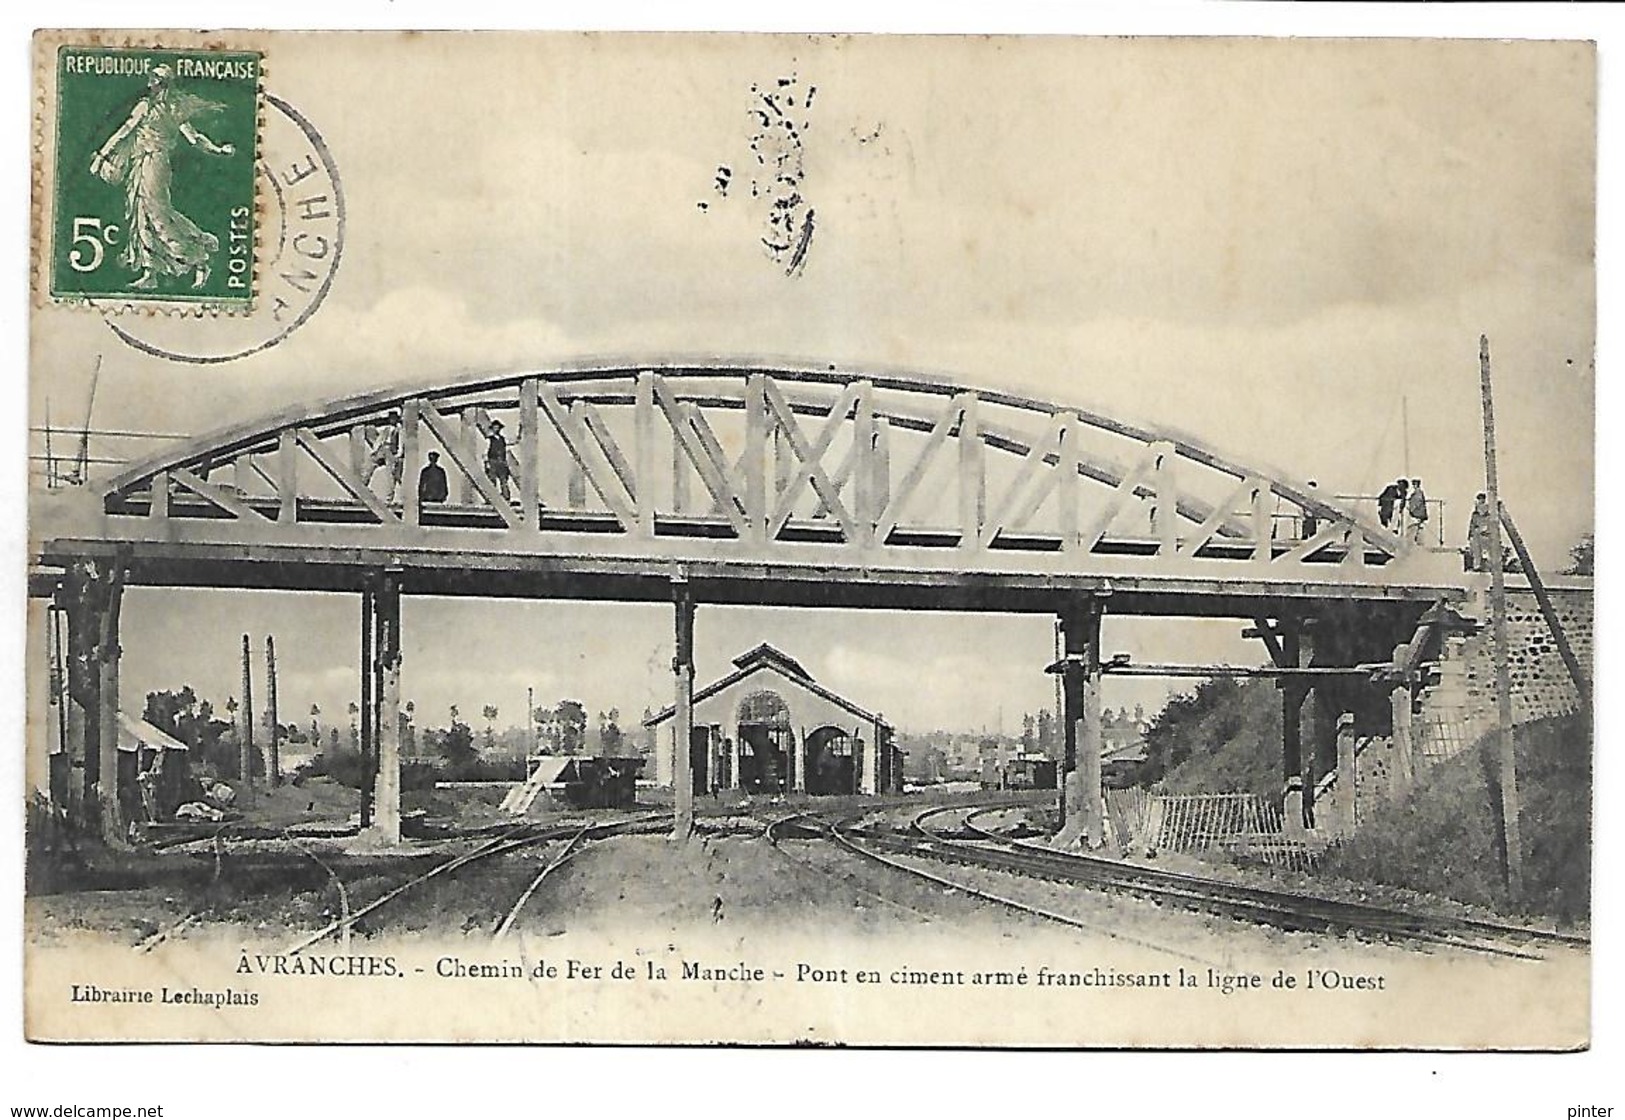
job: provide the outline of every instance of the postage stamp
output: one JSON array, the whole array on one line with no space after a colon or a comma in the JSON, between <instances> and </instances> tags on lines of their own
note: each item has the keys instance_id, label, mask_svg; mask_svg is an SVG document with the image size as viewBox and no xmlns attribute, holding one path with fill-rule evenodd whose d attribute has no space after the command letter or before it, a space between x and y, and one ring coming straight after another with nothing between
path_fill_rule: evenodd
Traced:
<instances>
[{"instance_id":1,"label":"postage stamp","mask_svg":"<svg viewBox=\"0 0 1625 1120\"><path fill-rule=\"evenodd\" d=\"M258 52L193 49L122 49L64 46L58 50L55 113L56 148L49 290L57 299L183 302L246 308L254 301L257 143L261 57Z\"/></svg>"}]
</instances>

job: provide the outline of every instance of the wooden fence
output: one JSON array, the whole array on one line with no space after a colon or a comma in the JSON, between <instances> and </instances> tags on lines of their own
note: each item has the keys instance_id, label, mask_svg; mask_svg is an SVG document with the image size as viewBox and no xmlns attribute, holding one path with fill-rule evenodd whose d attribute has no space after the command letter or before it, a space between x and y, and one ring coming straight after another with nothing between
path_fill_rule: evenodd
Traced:
<instances>
[{"instance_id":1,"label":"wooden fence","mask_svg":"<svg viewBox=\"0 0 1625 1120\"><path fill-rule=\"evenodd\" d=\"M1107 790L1107 810L1116 834L1125 845L1139 851L1168 851L1219 850L1234 856L1298 870L1311 868L1320 846L1284 834L1281 807L1277 800L1252 793L1158 794L1139 788Z\"/></svg>"}]
</instances>

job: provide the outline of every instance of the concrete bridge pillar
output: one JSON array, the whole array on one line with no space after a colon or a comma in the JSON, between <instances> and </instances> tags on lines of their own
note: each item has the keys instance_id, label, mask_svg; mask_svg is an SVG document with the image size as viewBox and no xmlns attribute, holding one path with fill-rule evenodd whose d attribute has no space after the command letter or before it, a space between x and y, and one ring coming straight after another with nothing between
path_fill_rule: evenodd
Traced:
<instances>
[{"instance_id":1,"label":"concrete bridge pillar","mask_svg":"<svg viewBox=\"0 0 1625 1120\"><path fill-rule=\"evenodd\" d=\"M70 564L56 595L68 633L66 745L70 765L76 760L84 770L76 806L70 790L69 811L86 831L97 833L109 844L124 844L126 823L118 791L119 677L119 621L125 572L123 563L84 559Z\"/></svg>"},{"instance_id":2,"label":"concrete bridge pillar","mask_svg":"<svg viewBox=\"0 0 1625 1120\"><path fill-rule=\"evenodd\" d=\"M1288 681L1282 687L1283 768L1284 775L1282 813L1284 831L1290 834L1302 833L1307 826L1302 746L1302 712L1308 690L1298 682Z\"/></svg>"},{"instance_id":3,"label":"concrete bridge pillar","mask_svg":"<svg viewBox=\"0 0 1625 1120\"><path fill-rule=\"evenodd\" d=\"M1317 806L1318 790L1322 780L1335 771L1338 755L1338 720L1342 710L1325 684L1311 687L1312 705L1309 722L1310 733L1308 747L1303 760L1303 783L1304 787L1303 812L1305 824L1308 828L1326 827L1335 829L1335 802L1328 809L1329 817L1323 820Z\"/></svg>"},{"instance_id":4,"label":"concrete bridge pillar","mask_svg":"<svg viewBox=\"0 0 1625 1120\"><path fill-rule=\"evenodd\" d=\"M1415 764L1414 759L1415 742L1413 721L1414 687L1411 681L1401 678L1390 689L1390 699L1392 726L1392 743L1389 771L1389 797L1397 799L1408 794L1414 783ZM1408 645L1403 643L1395 648L1393 664L1397 667L1403 664Z\"/></svg>"},{"instance_id":5,"label":"concrete bridge pillar","mask_svg":"<svg viewBox=\"0 0 1625 1120\"><path fill-rule=\"evenodd\" d=\"M401 840L400 731L401 607L402 577L400 571L386 571L377 585L372 613L375 626L373 678L377 683L373 727L377 756L372 834L384 843L397 845Z\"/></svg>"},{"instance_id":6,"label":"concrete bridge pillar","mask_svg":"<svg viewBox=\"0 0 1625 1120\"><path fill-rule=\"evenodd\" d=\"M1283 794L1282 809L1283 831L1290 835L1301 835L1308 825L1302 738L1303 708L1309 690L1300 678L1285 677L1280 682L1282 700ZM1285 668L1305 668L1310 660L1311 650L1302 618L1282 617L1279 624L1282 663ZM1312 798L1312 788L1307 793Z\"/></svg>"},{"instance_id":7,"label":"concrete bridge pillar","mask_svg":"<svg viewBox=\"0 0 1625 1120\"><path fill-rule=\"evenodd\" d=\"M693 636L695 605L691 587L684 576L679 576L671 581L675 613L675 651L673 661L675 696L673 727L674 770L673 775L674 803L674 840L685 841L692 835L694 824L694 791L692 763L694 666L693 661Z\"/></svg>"},{"instance_id":8,"label":"concrete bridge pillar","mask_svg":"<svg viewBox=\"0 0 1625 1120\"><path fill-rule=\"evenodd\" d=\"M1063 657L1059 667L1062 679L1064 752L1062 791L1062 837L1066 840L1083 839L1091 849L1101 847L1105 841L1101 778L1102 739L1100 629L1103 610L1099 599L1091 597L1085 607L1061 612Z\"/></svg>"},{"instance_id":9,"label":"concrete bridge pillar","mask_svg":"<svg viewBox=\"0 0 1625 1120\"><path fill-rule=\"evenodd\" d=\"M1335 826L1341 835L1348 836L1355 832L1357 825L1357 793L1358 789L1355 726L1355 715L1346 711L1339 714L1336 723L1337 785Z\"/></svg>"}]
</instances>

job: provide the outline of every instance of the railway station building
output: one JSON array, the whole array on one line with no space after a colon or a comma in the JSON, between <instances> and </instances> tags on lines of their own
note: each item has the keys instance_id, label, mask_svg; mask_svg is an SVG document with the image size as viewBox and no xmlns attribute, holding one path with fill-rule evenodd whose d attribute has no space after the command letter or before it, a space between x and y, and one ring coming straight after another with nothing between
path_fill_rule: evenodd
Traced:
<instances>
[{"instance_id":1,"label":"railway station building","mask_svg":"<svg viewBox=\"0 0 1625 1120\"><path fill-rule=\"evenodd\" d=\"M894 745L893 729L882 717L818 684L798 661L765 642L733 659L734 671L696 691L693 698L693 731L689 755L696 794L731 789L753 794L800 792L819 795L901 792L903 776L902 754ZM658 785L671 785L674 777L674 708L669 707L644 721L654 735L654 776Z\"/></svg>"}]
</instances>

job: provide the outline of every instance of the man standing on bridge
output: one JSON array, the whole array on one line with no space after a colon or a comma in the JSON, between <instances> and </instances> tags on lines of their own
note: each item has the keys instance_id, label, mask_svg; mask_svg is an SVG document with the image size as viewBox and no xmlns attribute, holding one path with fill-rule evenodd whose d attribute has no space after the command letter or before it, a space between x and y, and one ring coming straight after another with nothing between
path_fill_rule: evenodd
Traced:
<instances>
[{"instance_id":1,"label":"man standing on bridge","mask_svg":"<svg viewBox=\"0 0 1625 1120\"><path fill-rule=\"evenodd\" d=\"M1488 571L1490 563L1493 516L1484 491L1476 495L1475 505L1469 521L1468 534L1467 566L1469 571Z\"/></svg>"},{"instance_id":2,"label":"man standing on bridge","mask_svg":"<svg viewBox=\"0 0 1625 1120\"><path fill-rule=\"evenodd\" d=\"M1406 500L1406 510L1410 523L1410 538L1412 543L1418 545L1422 544L1429 513L1426 496L1419 477L1411 480L1408 496Z\"/></svg>"},{"instance_id":3,"label":"man standing on bridge","mask_svg":"<svg viewBox=\"0 0 1625 1120\"><path fill-rule=\"evenodd\" d=\"M1402 508L1407 495L1408 483L1403 479L1398 479L1382 490L1378 498L1380 522L1384 528L1393 528L1397 531L1398 527L1395 521L1396 511Z\"/></svg>"},{"instance_id":4,"label":"man standing on bridge","mask_svg":"<svg viewBox=\"0 0 1625 1120\"><path fill-rule=\"evenodd\" d=\"M444 468L439 465L439 453L431 450L428 454L428 462L421 470L418 482L418 493L420 505L444 502L447 498L449 493L448 479Z\"/></svg>"},{"instance_id":5,"label":"man standing on bridge","mask_svg":"<svg viewBox=\"0 0 1625 1120\"><path fill-rule=\"evenodd\" d=\"M486 460L486 471L491 481L505 501L511 500L510 485L511 476L508 460L508 443L503 431L503 426L501 420L492 420L489 427Z\"/></svg>"}]
</instances>

